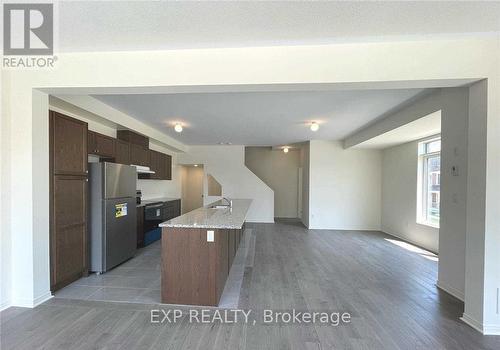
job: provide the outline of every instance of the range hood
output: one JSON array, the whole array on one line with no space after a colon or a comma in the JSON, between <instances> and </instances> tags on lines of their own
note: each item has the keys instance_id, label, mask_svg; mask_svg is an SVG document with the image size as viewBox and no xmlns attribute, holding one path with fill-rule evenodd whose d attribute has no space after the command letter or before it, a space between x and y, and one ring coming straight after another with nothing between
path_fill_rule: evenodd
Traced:
<instances>
[{"instance_id":1,"label":"range hood","mask_svg":"<svg viewBox=\"0 0 500 350\"><path fill-rule=\"evenodd\" d=\"M145 166L136 165L132 164L131 166L135 167L138 174L155 174L155 172L151 170L150 169L149 167Z\"/></svg>"}]
</instances>

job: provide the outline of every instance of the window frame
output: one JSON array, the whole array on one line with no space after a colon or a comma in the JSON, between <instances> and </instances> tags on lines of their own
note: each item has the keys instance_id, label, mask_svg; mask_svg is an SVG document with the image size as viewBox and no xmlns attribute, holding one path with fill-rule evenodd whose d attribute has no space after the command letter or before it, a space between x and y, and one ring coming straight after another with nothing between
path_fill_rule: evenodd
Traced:
<instances>
[{"instance_id":1,"label":"window frame","mask_svg":"<svg viewBox=\"0 0 500 350\"><path fill-rule=\"evenodd\" d=\"M434 158L439 157L441 164L441 146L439 151L429 152L427 148L430 143L436 141L441 141L441 135L436 135L420 141L418 143L418 162L417 185L417 209L416 222L419 224L436 228L440 227L439 223L437 224L429 220L428 215L429 194L428 187L428 160ZM440 180L438 184L442 184ZM441 201L441 196L438 197ZM440 178L441 173L440 171L439 178Z\"/></svg>"}]
</instances>

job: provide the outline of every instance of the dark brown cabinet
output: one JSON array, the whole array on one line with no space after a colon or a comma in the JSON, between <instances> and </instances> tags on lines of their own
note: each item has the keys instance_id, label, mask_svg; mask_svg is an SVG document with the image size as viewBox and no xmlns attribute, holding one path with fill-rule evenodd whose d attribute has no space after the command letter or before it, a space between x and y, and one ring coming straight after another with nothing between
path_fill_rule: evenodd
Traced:
<instances>
[{"instance_id":1,"label":"dark brown cabinet","mask_svg":"<svg viewBox=\"0 0 500 350\"><path fill-rule=\"evenodd\" d=\"M119 139L129 143L138 145L142 147L143 148L148 149L149 147L149 138L134 132L130 130L118 130L117 133L117 139Z\"/></svg>"},{"instance_id":2,"label":"dark brown cabinet","mask_svg":"<svg viewBox=\"0 0 500 350\"><path fill-rule=\"evenodd\" d=\"M153 150L149 150L149 164L150 170L154 171L156 173L152 174L150 174L147 176L151 179L161 179L160 168L160 163L161 153Z\"/></svg>"},{"instance_id":3,"label":"dark brown cabinet","mask_svg":"<svg viewBox=\"0 0 500 350\"><path fill-rule=\"evenodd\" d=\"M172 156L153 150L149 150L149 138L141 135L129 130L117 130L117 139L88 130L87 138L88 150L88 154L98 155L116 163L146 166L150 167L154 174L140 174L139 178L143 179L172 180Z\"/></svg>"},{"instance_id":4,"label":"dark brown cabinet","mask_svg":"<svg viewBox=\"0 0 500 350\"><path fill-rule=\"evenodd\" d=\"M81 277L86 272L87 240L87 212L86 208L87 186L87 179L82 177L59 175L53 177L53 211L51 249L52 272L51 277L51 283L53 290L58 289Z\"/></svg>"},{"instance_id":5,"label":"dark brown cabinet","mask_svg":"<svg viewBox=\"0 0 500 350\"><path fill-rule=\"evenodd\" d=\"M158 158L157 169L157 179L166 180L166 157L167 155L163 153L157 152L158 153L157 160Z\"/></svg>"},{"instance_id":6,"label":"dark brown cabinet","mask_svg":"<svg viewBox=\"0 0 500 350\"><path fill-rule=\"evenodd\" d=\"M53 111L49 111L50 185L50 282L52 291L57 290L72 282L87 273L87 257L88 253L87 242L87 123L74 119Z\"/></svg>"},{"instance_id":7,"label":"dark brown cabinet","mask_svg":"<svg viewBox=\"0 0 500 350\"><path fill-rule=\"evenodd\" d=\"M134 144L130 144L130 164L137 165L145 166L149 166L149 150L139 145Z\"/></svg>"},{"instance_id":8,"label":"dark brown cabinet","mask_svg":"<svg viewBox=\"0 0 500 350\"><path fill-rule=\"evenodd\" d=\"M235 254L236 248L236 238L235 233L236 235L236 230L227 230L229 231L228 238L228 271L229 271L232 265Z\"/></svg>"},{"instance_id":9,"label":"dark brown cabinet","mask_svg":"<svg viewBox=\"0 0 500 350\"><path fill-rule=\"evenodd\" d=\"M242 229L209 229L187 228L166 228L162 228L162 271L161 286L162 303L210 306L218 306L224 287L241 239ZM207 230L214 230L214 238L213 242L207 242Z\"/></svg>"},{"instance_id":10,"label":"dark brown cabinet","mask_svg":"<svg viewBox=\"0 0 500 350\"><path fill-rule=\"evenodd\" d=\"M92 154L104 157L113 158L115 157L115 139L111 137L97 133L92 131L88 131L88 154Z\"/></svg>"},{"instance_id":11,"label":"dark brown cabinet","mask_svg":"<svg viewBox=\"0 0 500 350\"><path fill-rule=\"evenodd\" d=\"M149 166L151 170L155 172L154 174L141 175L140 178L148 179L165 180L172 180L172 156L153 150L149 150L149 162L148 166Z\"/></svg>"},{"instance_id":12,"label":"dark brown cabinet","mask_svg":"<svg viewBox=\"0 0 500 350\"><path fill-rule=\"evenodd\" d=\"M129 165L130 164L130 144L127 142L117 139L116 142L116 148L115 161L116 163Z\"/></svg>"},{"instance_id":13,"label":"dark brown cabinet","mask_svg":"<svg viewBox=\"0 0 500 350\"><path fill-rule=\"evenodd\" d=\"M169 155L165 154L164 172L164 180L172 180L172 157Z\"/></svg>"},{"instance_id":14,"label":"dark brown cabinet","mask_svg":"<svg viewBox=\"0 0 500 350\"><path fill-rule=\"evenodd\" d=\"M87 124L78 120L68 117L56 112L50 111L50 130L52 136L50 140L51 164L53 174L66 175L78 175L87 176Z\"/></svg>"},{"instance_id":15,"label":"dark brown cabinet","mask_svg":"<svg viewBox=\"0 0 500 350\"><path fill-rule=\"evenodd\" d=\"M178 200L174 200L167 202L165 202L164 207L165 212L164 215L164 220L169 220L176 217L181 215L181 201L180 199Z\"/></svg>"}]
</instances>

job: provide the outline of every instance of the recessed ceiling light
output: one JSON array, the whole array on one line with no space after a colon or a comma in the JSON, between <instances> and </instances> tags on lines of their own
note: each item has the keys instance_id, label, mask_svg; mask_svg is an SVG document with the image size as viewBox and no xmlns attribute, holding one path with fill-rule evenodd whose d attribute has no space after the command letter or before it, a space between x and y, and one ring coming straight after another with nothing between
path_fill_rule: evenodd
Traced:
<instances>
[{"instance_id":1,"label":"recessed ceiling light","mask_svg":"<svg viewBox=\"0 0 500 350\"><path fill-rule=\"evenodd\" d=\"M179 133L183 131L183 125L182 127L181 123L176 123L174 127L174 130Z\"/></svg>"},{"instance_id":2,"label":"recessed ceiling light","mask_svg":"<svg viewBox=\"0 0 500 350\"><path fill-rule=\"evenodd\" d=\"M315 131L314 132L318 130L319 128L319 124L316 122L312 122L310 126L311 131Z\"/></svg>"},{"instance_id":3,"label":"recessed ceiling light","mask_svg":"<svg viewBox=\"0 0 500 350\"><path fill-rule=\"evenodd\" d=\"M289 151L289 147L284 147L283 150L284 153L288 153Z\"/></svg>"},{"instance_id":4,"label":"recessed ceiling light","mask_svg":"<svg viewBox=\"0 0 500 350\"><path fill-rule=\"evenodd\" d=\"M198 164L194 164L194 167L198 167Z\"/></svg>"}]
</instances>

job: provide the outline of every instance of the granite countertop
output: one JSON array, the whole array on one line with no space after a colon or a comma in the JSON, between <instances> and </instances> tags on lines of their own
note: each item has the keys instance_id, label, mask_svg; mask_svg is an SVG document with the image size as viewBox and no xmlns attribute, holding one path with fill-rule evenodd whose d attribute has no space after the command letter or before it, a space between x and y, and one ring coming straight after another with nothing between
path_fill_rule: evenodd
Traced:
<instances>
[{"instance_id":1,"label":"granite countertop","mask_svg":"<svg viewBox=\"0 0 500 350\"><path fill-rule=\"evenodd\" d=\"M237 229L241 229L245 221L252 199L232 199L233 207L232 208L214 209L210 208L215 205L223 205L228 203L226 201L220 200L203 207L199 208L180 216L160 224L159 227L192 228Z\"/></svg>"},{"instance_id":2,"label":"granite countertop","mask_svg":"<svg viewBox=\"0 0 500 350\"><path fill-rule=\"evenodd\" d=\"M142 200L140 204L137 204L137 207L141 207L147 205L157 203L168 202L178 200L181 198L172 198L166 197L162 197L160 198L148 199Z\"/></svg>"}]
</instances>

